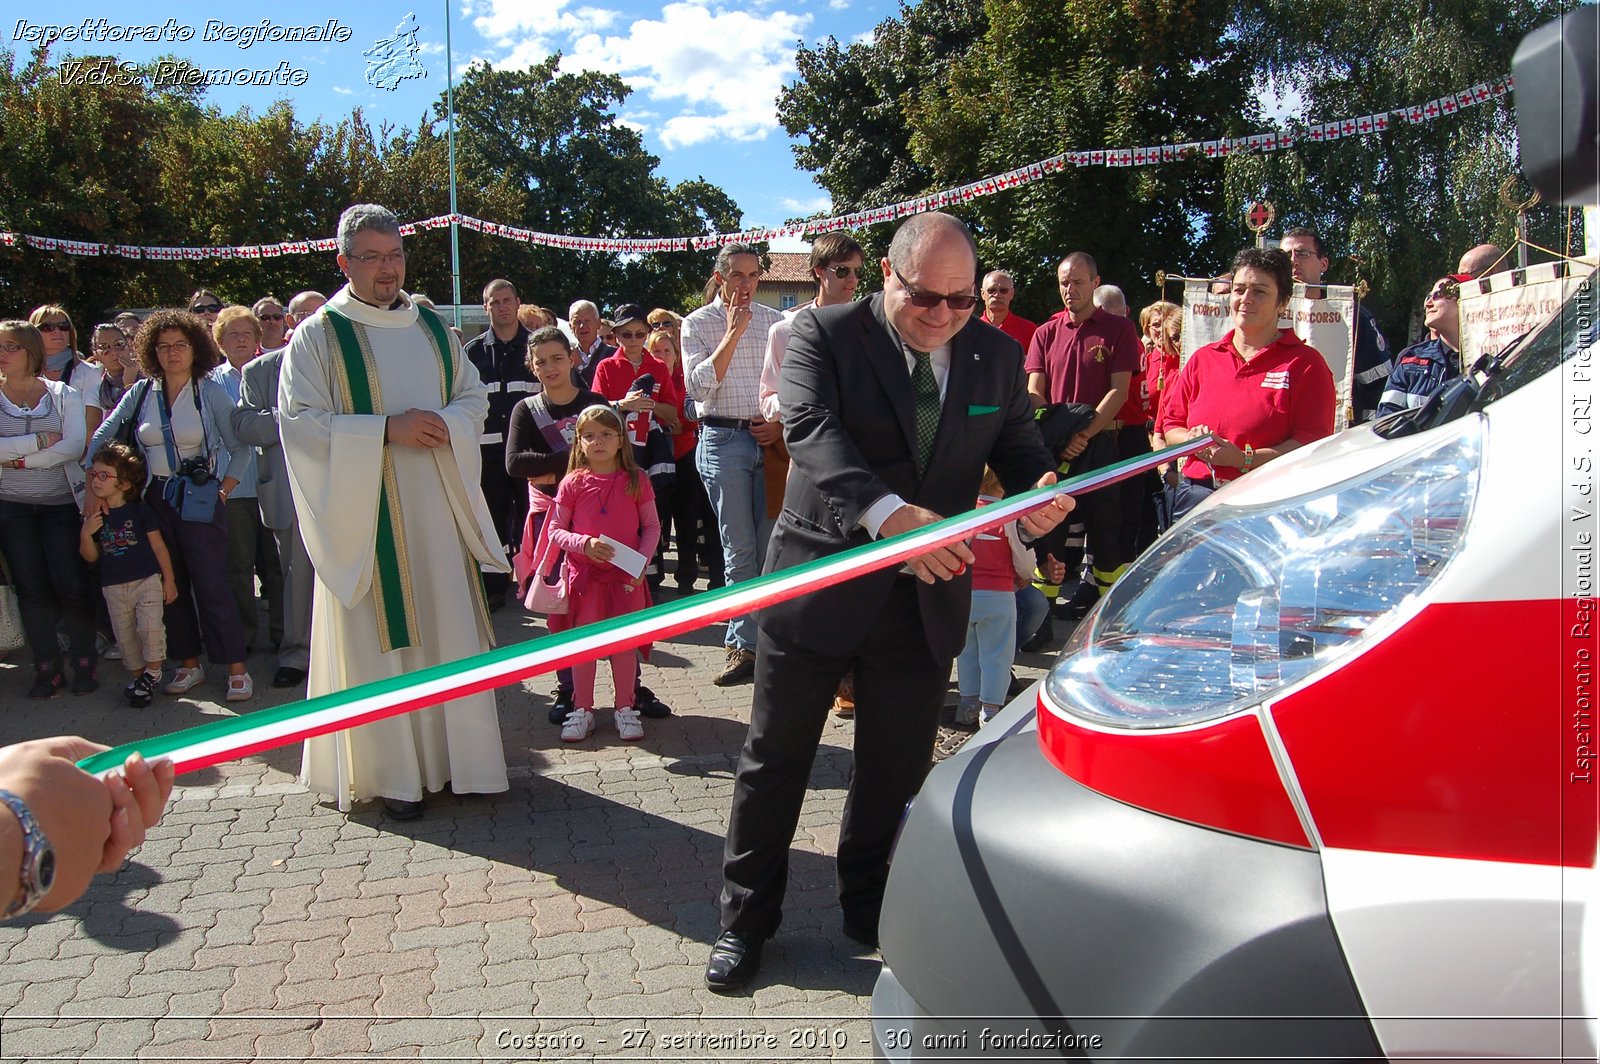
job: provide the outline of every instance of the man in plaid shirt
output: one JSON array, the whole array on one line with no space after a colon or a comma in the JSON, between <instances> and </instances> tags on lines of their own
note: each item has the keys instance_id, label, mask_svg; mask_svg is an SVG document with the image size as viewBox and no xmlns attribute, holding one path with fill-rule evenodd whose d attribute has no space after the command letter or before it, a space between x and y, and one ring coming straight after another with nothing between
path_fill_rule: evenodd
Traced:
<instances>
[{"instance_id":1,"label":"man in plaid shirt","mask_svg":"<svg viewBox=\"0 0 1600 1064\"><path fill-rule=\"evenodd\" d=\"M731 243L720 249L706 294L709 303L685 318L682 332L686 390L700 410L701 432L695 461L717 515L725 559L725 575L729 584L759 576L773 522L766 516L762 446L781 438L781 425L760 416L759 387L768 331L783 316L776 310L752 301L763 271L758 251L749 244ZM753 619L747 614L730 619L725 637L726 663L714 681L720 687L749 682L754 676L756 635Z\"/></svg>"}]
</instances>

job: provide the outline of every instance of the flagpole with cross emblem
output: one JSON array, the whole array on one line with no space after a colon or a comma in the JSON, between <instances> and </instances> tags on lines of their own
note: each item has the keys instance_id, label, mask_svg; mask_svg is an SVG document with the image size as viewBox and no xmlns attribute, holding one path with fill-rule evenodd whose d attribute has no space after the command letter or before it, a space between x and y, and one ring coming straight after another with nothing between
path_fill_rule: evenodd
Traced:
<instances>
[{"instance_id":1,"label":"flagpole with cross emblem","mask_svg":"<svg viewBox=\"0 0 1600 1064\"><path fill-rule=\"evenodd\" d=\"M1275 206L1269 201L1255 201L1248 205L1246 215L1248 228L1255 234L1257 248L1264 248L1264 233L1273 223L1275 219Z\"/></svg>"}]
</instances>

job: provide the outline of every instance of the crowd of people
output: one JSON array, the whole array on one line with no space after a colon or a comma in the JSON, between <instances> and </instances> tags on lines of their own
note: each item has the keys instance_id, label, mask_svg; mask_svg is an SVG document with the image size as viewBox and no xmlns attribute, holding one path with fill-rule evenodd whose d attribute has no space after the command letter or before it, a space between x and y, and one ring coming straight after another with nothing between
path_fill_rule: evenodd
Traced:
<instances>
[{"instance_id":1,"label":"crowd of people","mask_svg":"<svg viewBox=\"0 0 1600 1064\"><path fill-rule=\"evenodd\" d=\"M1064 255L1056 271L1063 310L1038 325L1011 311L1016 283L1005 269L976 278L977 252L961 223L938 213L905 223L882 263L883 294L857 301L866 253L848 233L820 236L809 257L816 298L782 314L754 299L764 271L757 247L733 242L718 251L701 307L686 316L623 302L604 320L592 299L573 301L564 324L501 277L482 288L488 329L465 343L424 298L404 292L406 251L393 213L359 204L340 217L337 260L349 283L338 292L232 304L201 288L182 307L96 324L83 354L70 313L57 304L0 324L0 545L34 662L30 698L96 691L100 657L120 657L133 707L223 676L227 701L254 697L247 659L257 645L277 654L273 684L318 695L468 657L492 643L489 613L512 601L547 614L551 631L618 617L663 597L736 583L1205 433L1211 442L1178 467L1089 495L871 577L727 622L718 686L755 682L755 708L739 771L725 865L724 926L706 978L718 990L747 982L778 919L786 845L825 712L857 715L857 771L840 848L841 895L852 936L873 942L893 814L921 781L952 664L959 666L960 724L983 723L1004 703L1016 650L1048 640L1062 590L1081 572L1080 593L1102 595L1163 527L1220 485L1334 430L1335 382L1323 357L1279 323L1294 286L1320 283L1328 255L1314 232L1291 229L1277 250L1243 249L1224 276L1232 330L1182 360L1180 308L1157 301L1131 319L1126 299L1083 251ZM308 741L302 776L342 805L376 797L397 820L420 816L427 791L504 791L507 775L492 692ZM1455 303L1466 262L1427 295L1427 337L1393 361L1370 315L1358 322L1354 372L1356 417L1416 406L1459 371ZM672 713L641 681L641 649L612 656L612 726L623 741L643 738L643 720ZM587 741L597 728L596 663L561 670L549 716L567 742Z\"/></svg>"}]
</instances>

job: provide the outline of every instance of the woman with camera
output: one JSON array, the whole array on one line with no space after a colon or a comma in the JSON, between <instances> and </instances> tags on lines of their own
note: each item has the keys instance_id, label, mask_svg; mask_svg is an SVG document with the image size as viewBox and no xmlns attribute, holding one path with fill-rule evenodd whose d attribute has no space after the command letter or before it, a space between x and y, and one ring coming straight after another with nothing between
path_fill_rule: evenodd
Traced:
<instances>
[{"instance_id":1,"label":"woman with camera","mask_svg":"<svg viewBox=\"0 0 1600 1064\"><path fill-rule=\"evenodd\" d=\"M230 422L233 404L224 388L206 375L223 360L202 320L187 312L166 310L150 315L135 338L134 353L149 380L130 387L91 441L89 456L111 442L127 442L143 454L151 476L144 493L172 557L179 594L164 612L170 655L181 663L164 691L182 695L205 679L199 659L202 642L213 665L225 664L228 671L227 702L245 701L253 696L253 683L244 665L245 647L241 621L227 579L228 540L224 506L238 480L227 473L243 452Z\"/></svg>"}]
</instances>

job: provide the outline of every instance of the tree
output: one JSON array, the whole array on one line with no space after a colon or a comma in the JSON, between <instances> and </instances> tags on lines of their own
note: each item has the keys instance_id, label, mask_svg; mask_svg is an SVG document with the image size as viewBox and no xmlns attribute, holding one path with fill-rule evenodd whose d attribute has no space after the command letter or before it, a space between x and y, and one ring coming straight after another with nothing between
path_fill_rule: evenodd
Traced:
<instances>
[{"instance_id":1,"label":"tree","mask_svg":"<svg viewBox=\"0 0 1600 1064\"><path fill-rule=\"evenodd\" d=\"M1323 234L1335 257L1332 279L1346 283L1365 280L1373 289L1369 304L1393 342L1407 339L1415 310L1432 281L1453 269L1462 251L1483 241L1513 247L1515 215L1499 198L1506 179L1520 185L1513 97L1461 110L1453 116L1416 125L1392 120L1385 134L1320 144L1304 139L1291 151L1229 159L1226 189L1228 211L1242 211L1244 202L1264 196L1275 201L1281 225L1306 224ZM1329 119L1362 116L1435 99L1475 84L1500 82L1510 72L1512 55L1524 33L1575 6L1565 0L1436 0L1403 13L1376 0L1271 0L1241 7L1238 24L1241 44L1254 56L1260 79L1302 99L1302 114ZM1530 213L1531 241L1564 251L1566 211L1544 205Z\"/></svg>"},{"instance_id":2,"label":"tree","mask_svg":"<svg viewBox=\"0 0 1600 1064\"><path fill-rule=\"evenodd\" d=\"M817 173L817 181L832 194L835 209L844 212L901 201L927 189L935 177L909 152L910 130L905 123L904 104L920 85L942 79L951 61L965 54L983 34L987 24L982 0L926 0L913 6L902 2L899 16L880 23L871 40L842 47L832 36L814 49L802 46L795 55L799 78L779 95L777 116L790 136L804 139L793 148L798 164Z\"/></svg>"},{"instance_id":3,"label":"tree","mask_svg":"<svg viewBox=\"0 0 1600 1064\"><path fill-rule=\"evenodd\" d=\"M227 114L203 103L204 89L150 77L154 63L130 72L110 56L58 62L42 47L18 70L13 53L0 51L0 147L14 164L0 171L0 229L99 243L156 246L238 246L331 236L339 213L352 202L383 202L405 220L442 215L450 209L444 99L414 130L370 127L359 110L334 124L299 122L290 103ZM626 236L697 233L738 228L740 213L729 197L701 178L668 187L636 131L618 123L614 111L629 89L612 75L558 73L559 55L523 71L494 71L481 63L469 70L457 93L460 211L539 232ZM327 253L251 259L160 260L78 256L21 248L0 250L0 304L14 312L47 302L65 302L82 327L121 306L178 305L197 287L207 286L229 301L248 303L269 292L284 300L305 286L330 292L344 282ZM462 231L463 300L476 303L480 284L494 276L511 276L526 297L559 306L575 297L683 306L699 291L707 263L683 253L623 257L560 251ZM441 228L412 236L407 286L447 302L451 293L449 232Z\"/></svg>"},{"instance_id":4,"label":"tree","mask_svg":"<svg viewBox=\"0 0 1600 1064\"><path fill-rule=\"evenodd\" d=\"M925 82L905 103L911 150L941 188L1067 151L1169 144L1243 133L1256 119L1256 105L1245 91L1250 68L1227 32L1234 11L1229 0L988 0L986 33L963 55L950 61L947 78ZM1215 161L1200 158L1153 167L1075 167L1007 194L976 200L962 213L973 226L985 264L1012 270L1019 285L1019 305L1040 314L1060 309L1054 269L1065 252L1084 251L1095 257L1104 281L1122 285L1134 307L1155 297L1154 272L1209 270L1232 238L1216 221L1223 171Z\"/></svg>"}]
</instances>

